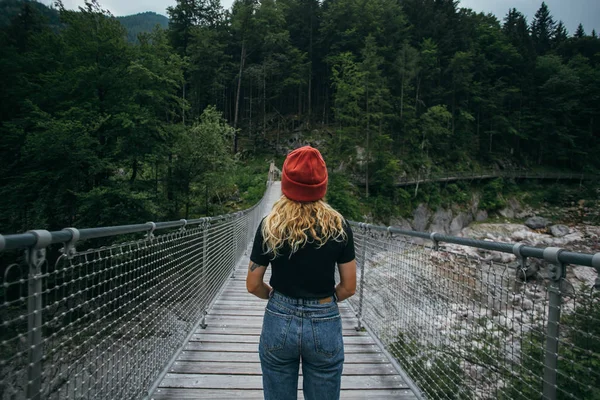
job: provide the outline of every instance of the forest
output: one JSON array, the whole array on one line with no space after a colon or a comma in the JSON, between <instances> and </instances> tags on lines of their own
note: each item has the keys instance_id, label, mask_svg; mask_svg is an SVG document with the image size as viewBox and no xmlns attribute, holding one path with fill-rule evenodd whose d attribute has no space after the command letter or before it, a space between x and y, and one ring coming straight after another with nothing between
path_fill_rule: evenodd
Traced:
<instances>
[{"instance_id":1,"label":"forest","mask_svg":"<svg viewBox=\"0 0 600 400\"><path fill-rule=\"evenodd\" d=\"M160 15L138 14L133 31L94 0L77 10L69 10L58 0L52 8L28 0L1 0L0 27L0 233L12 233L34 228L55 230L68 226L89 227L197 217L243 208L261 198L270 159L279 162L295 145L310 144L320 147L330 168L330 202L356 218L359 201L392 213L408 194L394 185L397 177L432 171L475 170L481 168L541 168L597 173L600 168L600 39L581 25L571 34L543 2L531 21L516 9L510 9L501 21L492 15L472 11L451 0L237 0L228 11L216 0L179 0L168 9L169 27L162 29Z\"/></svg>"}]
</instances>

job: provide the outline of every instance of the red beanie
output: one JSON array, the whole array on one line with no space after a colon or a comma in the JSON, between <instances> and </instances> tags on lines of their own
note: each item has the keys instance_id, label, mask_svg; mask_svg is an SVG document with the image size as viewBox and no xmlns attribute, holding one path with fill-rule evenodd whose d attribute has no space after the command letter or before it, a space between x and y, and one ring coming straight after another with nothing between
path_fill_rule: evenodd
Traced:
<instances>
[{"instance_id":1,"label":"red beanie","mask_svg":"<svg viewBox=\"0 0 600 400\"><path fill-rule=\"evenodd\" d=\"M304 146L289 153L284 163L282 172L281 187L283 194L289 199L300 202L312 202L322 199L325 195L327 188L328 175L326 165L322 156L318 150L309 146Z\"/></svg>"}]
</instances>

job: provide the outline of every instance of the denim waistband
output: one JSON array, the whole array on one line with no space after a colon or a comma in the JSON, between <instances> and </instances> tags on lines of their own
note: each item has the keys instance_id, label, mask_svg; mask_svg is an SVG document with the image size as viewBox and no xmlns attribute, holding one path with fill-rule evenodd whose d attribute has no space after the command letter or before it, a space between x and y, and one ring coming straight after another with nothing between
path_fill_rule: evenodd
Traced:
<instances>
[{"instance_id":1,"label":"denim waistband","mask_svg":"<svg viewBox=\"0 0 600 400\"><path fill-rule=\"evenodd\" d=\"M312 299L294 298L284 295L277 291L273 290L270 295L271 298L291 304L298 305L311 305L324 304L328 304L328 302L324 303L321 301L325 299ZM334 296L328 297L331 299L330 303L333 303L335 300Z\"/></svg>"}]
</instances>

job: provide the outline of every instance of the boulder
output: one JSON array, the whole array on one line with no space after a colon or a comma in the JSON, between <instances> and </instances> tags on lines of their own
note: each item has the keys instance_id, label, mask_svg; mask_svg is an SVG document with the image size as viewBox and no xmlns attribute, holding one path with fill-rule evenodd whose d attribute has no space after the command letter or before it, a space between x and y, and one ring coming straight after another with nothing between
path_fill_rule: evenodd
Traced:
<instances>
[{"instance_id":1,"label":"boulder","mask_svg":"<svg viewBox=\"0 0 600 400\"><path fill-rule=\"evenodd\" d=\"M569 234L570 230L567 226L558 224L560 225L551 225L550 230L551 234L555 237L563 237Z\"/></svg>"},{"instance_id":2,"label":"boulder","mask_svg":"<svg viewBox=\"0 0 600 400\"><path fill-rule=\"evenodd\" d=\"M516 214L514 209L507 207L497 212L504 218L508 218L511 219L515 218Z\"/></svg>"},{"instance_id":3,"label":"boulder","mask_svg":"<svg viewBox=\"0 0 600 400\"><path fill-rule=\"evenodd\" d=\"M542 217L536 216L530 218L525 221L525 225L530 228L533 229L543 229L550 225L550 221L547 219Z\"/></svg>"},{"instance_id":4,"label":"boulder","mask_svg":"<svg viewBox=\"0 0 600 400\"><path fill-rule=\"evenodd\" d=\"M477 211L475 220L478 222L482 222L488 219L488 215L487 211L483 210L478 210L480 211Z\"/></svg>"},{"instance_id":5,"label":"boulder","mask_svg":"<svg viewBox=\"0 0 600 400\"><path fill-rule=\"evenodd\" d=\"M428 231L441 233L446 234L449 232L450 226L452 219L452 211L450 210L438 209L440 210L436 211L432 218L431 224Z\"/></svg>"},{"instance_id":6,"label":"boulder","mask_svg":"<svg viewBox=\"0 0 600 400\"><path fill-rule=\"evenodd\" d=\"M456 235L459 233L473 221L473 215L469 213L460 212L457 216L453 218L450 224L449 231L449 235Z\"/></svg>"},{"instance_id":7,"label":"boulder","mask_svg":"<svg viewBox=\"0 0 600 400\"><path fill-rule=\"evenodd\" d=\"M390 219L390 226L400 229L405 230L411 231L413 229L409 221L402 217L395 217Z\"/></svg>"},{"instance_id":8,"label":"boulder","mask_svg":"<svg viewBox=\"0 0 600 400\"><path fill-rule=\"evenodd\" d=\"M431 213L426 204L421 203L413 213L413 220L412 225L415 231L425 231L428 225L430 217L431 217Z\"/></svg>"}]
</instances>

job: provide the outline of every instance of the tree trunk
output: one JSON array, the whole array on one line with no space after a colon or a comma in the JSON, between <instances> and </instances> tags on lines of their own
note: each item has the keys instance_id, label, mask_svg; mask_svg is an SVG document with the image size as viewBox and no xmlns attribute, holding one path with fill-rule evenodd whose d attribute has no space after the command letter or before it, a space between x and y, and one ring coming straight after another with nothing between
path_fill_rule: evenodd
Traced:
<instances>
[{"instance_id":1,"label":"tree trunk","mask_svg":"<svg viewBox=\"0 0 600 400\"><path fill-rule=\"evenodd\" d=\"M252 125L253 117L252 113L253 95L253 89L252 80L250 80L250 86L249 105L249 138L251 141L252 137Z\"/></svg>"},{"instance_id":2,"label":"tree trunk","mask_svg":"<svg viewBox=\"0 0 600 400\"><path fill-rule=\"evenodd\" d=\"M186 90L186 83L184 82L183 86L182 97L184 101L182 103L182 122L184 126L185 124L185 108Z\"/></svg>"},{"instance_id":3,"label":"tree trunk","mask_svg":"<svg viewBox=\"0 0 600 400\"><path fill-rule=\"evenodd\" d=\"M401 90L400 109L400 120L404 119L403 118L403 113L404 87L404 77L405 79L404 69L403 69L401 77Z\"/></svg>"},{"instance_id":4,"label":"tree trunk","mask_svg":"<svg viewBox=\"0 0 600 400\"><path fill-rule=\"evenodd\" d=\"M129 182L132 187L136 179L138 171L138 163L137 159L134 159L132 163L132 174Z\"/></svg>"},{"instance_id":5,"label":"tree trunk","mask_svg":"<svg viewBox=\"0 0 600 400\"><path fill-rule=\"evenodd\" d=\"M299 118L302 114L302 86L303 85L299 84L298 93L298 116Z\"/></svg>"},{"instance_id":6,"label":"tree trunk","mask_svg":"<svg viewBox=\"0 0 600 400\"><path fill-rule=\"evenodd\" d=\"M263 113L263 136L266 135L266 65L263 61Z\"/></svg>"},{"instance_id":7,"label":"tree trunk","mask_svg":"<svg viewBox=\"0 0 600 400\"><path fill-rule=\"evenodd\" d=\"M167 190L167 199L169 202L169 204L173 204L174 197L173 188L172 176L173 172L172 167L173 154L171 152L168 157L167 179L167 184L166 182Z\"/></svg>"},{"instance_id":8,"label":"tree trunk","mask_svg":"<svg viewBox=\"0 0 600 400\"><path fill-rule=\"evenodd\" d=\"M307 103L308 109L308 122L310 127L312 108L312 71L313 49L313 15L312 4L311 2L310 19L310 23L309 46L309 68L308 91L308 96L307 100L308 104Z\"/></svg>"},{"instance_id":9,"label":"tree trunk","mask_svg":"<svg viewBox=\"0 0 600 400\"><path fill-rule=\"evenodd\" d=\"M418 108L419 96L420 84L421 80L419 77L417 80L416 94L415 99L415 115L418 115Z\"/></svg>"},{"instance_id":10,"label":"tree trunk","mask_svg":"<svg viewBox=\"0 0 600 400\"><path fill-rule=\"evenodd\" d=\"M233 128L237 130L238 119L239 115L239 104L241 88L242 76L245 61L246 53L246 49L245 42L243 42L242 47L240 59L240 66L238 80L235 107L234 121ZM236 130L234 133L234 149L233 147L234 155L238 150L238 135Z\"/></svg>"},{"instance_id":11,"label":"tree trunk","mask_svg":"<svg viewBox=\"0 0 600 400\"><path fill-rule=\"evenodd\" d=\"M366 93L366 120L367 118L366 125L366 163L365 161L366 168L365 172L366 182L366 198L370 197L369 196L369 158L370 142L369 144L370 136L370 129L369 106L369 83L367 78Z\"/></svg>"}]
</instances>

